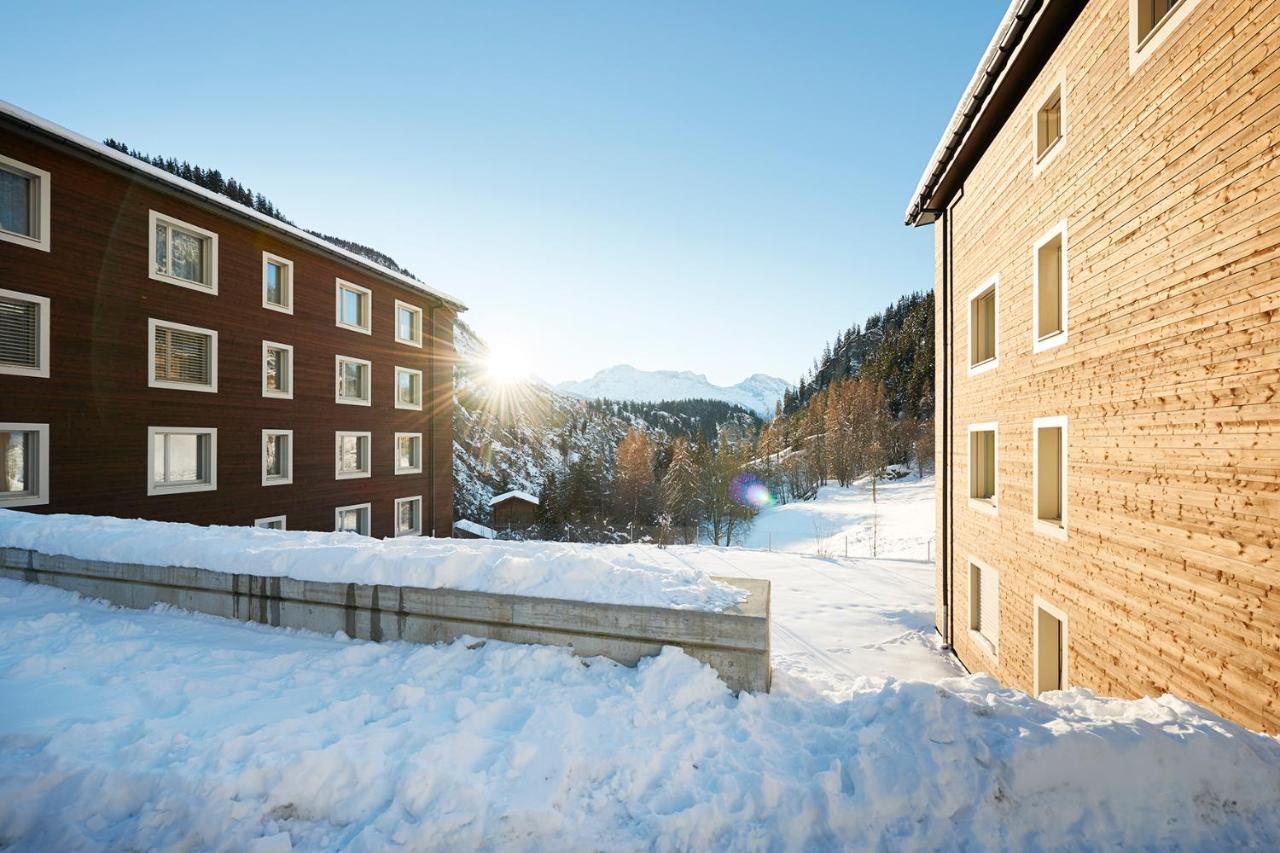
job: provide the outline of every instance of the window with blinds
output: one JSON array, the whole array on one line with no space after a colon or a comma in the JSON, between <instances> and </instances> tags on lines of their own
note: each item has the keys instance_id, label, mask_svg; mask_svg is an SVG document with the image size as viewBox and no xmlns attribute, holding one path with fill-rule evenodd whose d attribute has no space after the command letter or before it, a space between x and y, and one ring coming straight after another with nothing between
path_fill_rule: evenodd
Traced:
<instances>
[{"instance_id":1,"label":"window with blinds","mask_svg":"<svg viewBox=\"0 0 1280 853\"><path fill-rule=\"evenodd\" d=\"M7 291L0 291L0 371L15 373L34 373L42 371L42 340L43 312L48 304L48 299L34 298Z\"/></svg>"},{"instance_id":2,"label":"window with blinds","mask_svg":"<svg viewBox=\"0 0 1280 853\"><path fill-rule=\"evenodd\" d=\"M970 562L970 593L971 629L988 642L994 652L998 645L999 604L998 573L989 567Z\"/></svg>"},{"instance_id":3,"label":"window with blinds","mask_svg":"<svg viewBox=\"0 0 1280 853\"><path fill-rule=\"evenodd\" d=\"M994 367L997 361L997 279L993 278L970 296L970 308L969 312L970 330L969 364L971 373Z\"/></svg>"},{"instance_id":4,"label":"window with blinds","mask_svg":"<svg viewBox=\"0 0 1280 853\"><path fill-rule=\"evenodd\" d=\"M216 331L151 320L151 386L216 392Z\"/></svg>"}]
</instances>

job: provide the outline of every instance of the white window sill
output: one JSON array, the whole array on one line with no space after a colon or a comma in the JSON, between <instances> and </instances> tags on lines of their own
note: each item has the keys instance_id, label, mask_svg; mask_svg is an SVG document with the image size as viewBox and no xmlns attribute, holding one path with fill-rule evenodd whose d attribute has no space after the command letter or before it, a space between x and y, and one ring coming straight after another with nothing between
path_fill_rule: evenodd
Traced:
<instances>
[{"instance_id":1,"label":"white window sill","mask_svg":"<svg viewBox=\"0 0 1280 853\"><path fill-rule=\"evenodd\" d=\"M424 346L421 340L414 340L406 339L396 336L395 341L396 343L420 349Z\"/></svg>"},{"instance_id":2,"label":"white window sill","mask_svg":"<svg viewBox=\"0 0 1280 853\"><path fill-rule=\"evenodd\" d=\"M359 406L363 406L367 407L371 406L371 399L355 399L339 397L334 399L337 404Z\"/></svg>"},{"instance_id":3,"label":"white window sill","mask_svg":"<svg viewBox=\"0 0 1280 853\"><path fill-rule=\"evenodd\" d=\"M394 471L394 475L418 474L424 473L422 467L419 466L414 468L398 468Z\"/></svg>"},{"instance_id":4,"label":"white window sill","mask_svg":"<svg viewBox=\"0 0 1280 853\"><path fill-rule=\"evenodd\" d=\"M285 305L280 305L264 300L262 307L265 309L289 315L293 315L294 311L292 305L284 306Z\"/></svg>"},{"instance_id":5,"label":"white window sill","mask_svg":"<svg viewBox=\"0 0 1280 853\"><path fill-rule=\"evenodd\" d=\"M371 335L371 328L337 322L335 327L367 335Z\"/></svg>"},{"instance_id":6,"label":"white window sill","mask_svg":"<svg viewBox=\"0 0 1280 853\"><path fill-rule=\"evenodd\" d=\"M0 496L0 508L12 508L47 505L49 501L48 495L30 494L25 493L8 496Z\"/></svg>"},{"instance_id":7,"label":"white window sill","mask_svg":"<svg viewBox=\"0 0 1280 853\"><path fill-rule=\"evenodd\" d=\"M414 404L404 403L398 400L395 404L395 409L401 410L422 411L423 406L422 406L421 402Z\"/></svg>"},{"instance_id":8,"label":"white window sill","mask_svg":"<svg viewBox=\"0 0 1280 853\"><path fill-rule=\"evenodd\" d=\"M0 241L7 242L42 251L50 252L50 242L48 239L40 238L0 229Z\"/></svg>"},{"instance_id":9,"label":"white window sill","mask_svg":"<svg viewBox=\"0 0 1280 853\"><path fill-rule=\"evenodd\" d=\"M994 370L998 365L998 358L992 358L978 364L969 366L968 371L968 376L974 376Z\"/></svg>"},{"instance_id":10,"label":"white window sill","mask_svg":"<svg viewBox=\"0 0 1280 853\"><path fill-rule=\"evenodd\" d=\"M216 491L216 482L174 485L151 483L148 488L148 496L156 496L170 494L178 494L211 491Z\"/></svg>"},{"instance_id":11,"label":"white window sill","mask_svg":"<svg viewBox=\"0 0 1280 853\"><path fill-rule=\"evenodd\" d=\"M371 478L371 471L351 472L342 472L340 471L335 473L335 480L345 480L367 478Z\"/></svg>"},{"instance_id":12,"label":"white window sill","mask_svg":"<svg viewBox=\"0 0 1280 853\"><path fill-rule=\"evenodd\" d=\"M970 628L969 633L970 639L978 648L989 656L993 662L998 662L998 650L995 644L977 630Z\"/></svg>"},{"instance_id":13,"label":"white window sill","mask_svg":"<svg viewBox=\"0 0 1280 853\"><path fill-rule=\"evenodd\" d=\"M998 506L994 500L973 498L971 496L968 500L968 504L970 508L981 513L994 517L998 516Z\"/></svg>"},{"instance_id":14,"label":"white window sill","mask_svg":"<svg viewBox=\"0 0 1280 853\"><path fill-rule=\"evenodd\" d=\"M207 284L186 279L151 270L149 274L149 278L164 283L178 286L210 294L217 295L218 290L216 285Z\"/></svg>"},{"instance_id":15,"label":"white window sill","mask_svg":"<svg viewBox=\"0 0 1280 853\"><path fill-rule=\"evenodd\" d=\"M269 486L290 485L292 484L292 478L291 477L276 477L270 478L264 477L262 481L262 486L265 487Z\"/></svg>"},{"instance_id":16,"label":"white window sill","mask_svg":"<svg viewBox=\"0 0 1280 853\"><path fill-rule=\"evenodd\" d=\"M293 400L293 395L292 391L279 391L267 390L263 389L262 396L265 398Z\"/></svg>"},{"instance_id":17,"label":"white window sill","mask_svg":"<svg viewBox=\"0 0 1280 853\"><path fill-rule=\"evenodd\" d=\"M1033 339L1033 352L1036 353L1042 352L1059 346L1066 342L1067 334L1065 329L1045 337Z\"/></svg>"},{"instance_id":18,"label":"white window sill","mask_svg":"<svg viewBox=\"0 0 1280 853\"><path fill-rule=\"evenodd\" d=\"M147 387L153 388L184 391L191 391L207 393L217 393L217 387L216 383L211 385L202 385L191 383L183 383L164 380L150 380Z\"/></svg>"},{"instance_id":19,"label":"white window sill","mask_svg":"<svg viewBox=\"0 0 1280 853\"><path fill-rule=\"evenodd\" d=\"M1067 541L1067 532L1065 526L1055 522L1039 519L1035 519L1033 526L1033 530L1039 534L1063 541Z\"/></svg>"},{"instance_id":20,"label":"white window sill","mask_svg":"<svg viewBox=\"0 0 1280 853\"><path fill-rule=\"evenodd\" d=\"M1058 138L1050 148L1037 158L1033 160L1033 177L1038 177L1056 158L1061 150L1065 147L1065 135Z\"/></svg>"}]
</instances>

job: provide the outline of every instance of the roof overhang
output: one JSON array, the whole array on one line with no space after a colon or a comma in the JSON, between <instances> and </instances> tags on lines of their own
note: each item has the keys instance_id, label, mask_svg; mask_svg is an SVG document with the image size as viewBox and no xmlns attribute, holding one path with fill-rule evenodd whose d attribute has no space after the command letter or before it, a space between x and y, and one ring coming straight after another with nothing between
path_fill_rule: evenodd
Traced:
<instances>
[{"instance_id":1,"label":"roof overhang","mask_svg":"<svg viewBox=\"0 0 1280 853\"><path fill-rule=\"evenodd\" d=\"M960 101L916 188L905 215L905 224L915 226L933 223L956 195L964 181L1044 66L1084 6L1086 0L1012 0Z\"/></svg>"},{"instance_id":2,"label":"roof overhang","mask_svg":"<svg viewBox=\"0 0 1280 853\"><path fill-rule=\"evenodd\" d=\"M94 156L108 161L118 167L178 192L223 209L243 219L251 220L255 226L268 228L367 271L392 282L427 295L456 311L466 311L466 306L459 299L414 278L384 267L364 257L318 238L304 230L275 219L103 144L33 114L0 99L0 117L6 117L44 136L49 137Z\"/></svg>"}]
</instances>

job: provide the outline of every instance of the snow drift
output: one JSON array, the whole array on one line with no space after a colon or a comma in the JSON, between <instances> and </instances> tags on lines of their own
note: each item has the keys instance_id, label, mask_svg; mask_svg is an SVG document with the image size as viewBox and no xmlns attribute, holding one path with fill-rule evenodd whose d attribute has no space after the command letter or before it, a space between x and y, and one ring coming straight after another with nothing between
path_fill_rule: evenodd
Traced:
<instances>
[{"instance_id":1,"label":"snow drift","mask_svg":"<svg viewBox=\"0 0 1280 853\"><path fill-rule=\"evenodd\" d=\"M744 591L716 581L692 565L655 562L653 548L617 548L559 543L521 543L411 537L377 540L355 534L268 530L249 527L211 526L75 515L44 515L0 509L0 547L22 548L83 559L195 568L306 580L435 588L577 600L598 603L724 611L743 599Z\"/></svg>"},{"instance_id":2,"label":"snow drift","mask_svg":"<svg viewBox=\"0 0 1280 853\"><path fill-rule=\"evenodd\" d=\"M867 678L839 695L821 695L798 679L785 679L774 695L733 697L708 668L672 649L631 669L554 648L459 642L445 646L361 643L165 611L121 611L40 586L0 580L0 844L25 849L191 848L308 849L693 849L1276 849L1280 844L1280 744L1171 697L1138 701L1107 700L1078 689L1038 701L983 677L957 677L934 683Z\"/></svg>"}]
</instances>

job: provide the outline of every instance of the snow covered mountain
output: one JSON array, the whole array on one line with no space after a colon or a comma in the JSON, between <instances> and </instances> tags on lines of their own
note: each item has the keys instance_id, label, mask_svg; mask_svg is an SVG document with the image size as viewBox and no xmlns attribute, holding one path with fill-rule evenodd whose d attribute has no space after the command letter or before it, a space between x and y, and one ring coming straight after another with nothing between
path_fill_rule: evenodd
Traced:
<instances>
[{"instance_id":1,"label":"snow covered mountain","mask_svg":"<svg viewBox=\"0 0 1280 853\"><path fill-rule=\"evenodd\" d=\"M713 384L706 376L689 371L643 371L628 365L618 365L598 372L587 380L562 382L555 386L558 391L589 399L602 398L627 401L654 402L687 399L716 399L740 405L766 418L772 418L775 407L789 383L782 379L764 374L755 374L735 385L726 387Z\"/></svg>"}]
</instances>

